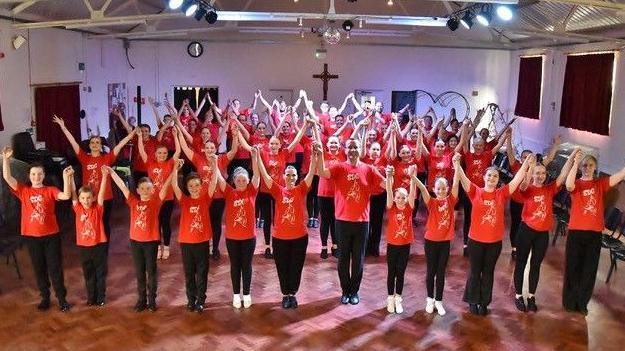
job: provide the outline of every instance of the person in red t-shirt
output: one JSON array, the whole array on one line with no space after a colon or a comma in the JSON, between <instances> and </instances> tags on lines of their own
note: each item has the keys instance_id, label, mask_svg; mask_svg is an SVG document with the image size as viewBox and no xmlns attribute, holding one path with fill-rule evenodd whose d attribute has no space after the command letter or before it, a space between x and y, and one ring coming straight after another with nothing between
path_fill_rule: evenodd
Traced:
<instances>
[{"instance_id":1,"label":"person in red t-shirt","mask_svg":"<svg viewBox=\"0 0 625 351\"><path fill-rule=\"evenodd\" d=\"M537 308L535 300L535 294L539 279L540 267L549 243L549 231L553 225L553 199L559 190L570 170L575 156L580 150L576 149L569 157L556 180L548 184L544 184L547 177L546 165L540 163L536 164L531 163L524 180L513 195L517 200L521 200L522 218L515 240L517 247L516 262L514 271L515 301L516 308L523 312L530 311L537 312ZM525 268L531 252L531 257L529 275L529 295L526 306L522 293Z\"/></svg>"},{"instance_id":2,"label":"person in red t-shirt","mask_svg":"<svg viewBox=\"0 0 625 351\"><path fill-rule=\"evenodd\" d=\"M157 309L156 299L157 295L157 253L159 245L159 220L158 216L162 202L171 190L170 185L173 175L172 171L162 185L155 195L155 186L148 177L141 178L137 184L136 195L132 193L117 173L108 166L102 166L107 169L109 174L126 199L130 211L130 227L129 232L131 252L135 270L137 285L138 299L134 307L135 312L140 312L146 309L154 313Z\"/></svg>"},{"instance_id":3,"label":"person in red t-shirt","mask_svg":"<svg viewBox=\"0 0 625 351\"><path fill-rule=\"evenodd\" d=\"M402 313L403 309L401 296L403 291L404 277L410 253L410 247L414 237L412 225L412 212L416 195L416 166L414 165L408 169L408 173L411 179L408 190L402 187L394 187L394 166L387 166L386 171L386 205L388 222L386 230L387 248L387 289L388 293L387 302L387 311L390 313Z\"/></svg>"},{"instance_id":4,"label":"person in red t-shirt","mask_svg":"<svg viewBox=\"0 0 625 351\"><path fill-rule=\"evenodd\" d=\"M227 184L220 172L216 172L219 188L223 193L226 204L225 209L226 246L228 251L231 266L230 270L233 289L233 299L232 303L235 308L240 308L242 301L245 308L249 308L252 303L250 292L252 272L252 258L256 244L254 220L255 206L255 200L260 183L260 179L258 167L258 149L252 148L251 155L253 174L251 182L249 172L241 167L237 167L232 174L234 187ZM244 294L241 300L241 290ZM241 281L243 281L243 287L241 288Z\"/></svg>"},{"instance_id":5,"label":"person in red t-shirt","mask_svg":"<svg viewBox=\"0 0 625 351\"><path fill-rule=\"evenodd\" d=\"M571 196L571 204L570 217L566 247L566 262L563 289L563 306L568 311L576 311L585 315L588 313L587 306L593 293L601 250L601 234L604 227L604 195L609 189L625 179L625 167L609 177L594 178L594 174L597 169L597 161L594 156L577 153L574 158L574 162L566 179L566 187ZM581 164L581 178L576 180L577 171Z\"/></svg>"},{"instance_id":6,"label":"person in red t-shirt","mask_svg":"<svg viewBox=\"0 0 625 351\"><path fill-rule=\"evenodd\" d=\"M258 166L264 185L275 202L275 212L272 244L275 262L280 284L281 291L283 295L282 308L297 308L298 304L295 296L299 288L308 242L307 230L305 225L306 219L305 199L312 183L318 155L321 151L320 145L315 145L315 152L306 177L297 186L298 173L294 166L287 166L283 173L283 182L277 182L278 177L273 176L266 170L262 158L259 159Z\"/></svg>"},{"instance_id":7,"label":"person in red t-shirt","mask_svg":"<svg viewBox=\"0 0 625 351\"><path fill-rule=\"evenodd\" d=\"M93 189L99 189L102 178L100 167L103 165L110 166L114 164L117 157L126 144L139 132L136 128L129 132L113 149L111 153L105 154L102 151L102 139L98 136L93 136L89 138L89 154L85 154L76 140L66 127L63 120L55 115L53 118L53 122L59 125L59 126L69 142L81 165L82 173L82 185L88 185ZM103 219L104 231L108 239L110 236L110 218L113 196L111 186L107 184L103 209Z\"/></svg>"},{"instance_id":8,"label":"person in red t-shirt","mask_svg":"<svg viewBox=\"0 0 625 351\"><path fill-rule=\"evenodd\" d=\"M348 161L336 164L325 169L322 156L319 160L319 175L325 178L333 178L335 186L336 230L338 234L341 253L339 258L338 269L342 292L341 303L356 305L360 300L358 294L363 273L365 247L368 235L370 195L375 185L384 186L384 178L375 168L360 161L360 142L355 139L349 139L346 144Z\"/></svg>"},{"instance_id":9,"label":"person in red t-shirt","mask_svg":"<svg viewBox=\"0 0 625 351\"><path fill-rule=\"evenodd\" d=\"M57 188L43 185L45 174L43 166L39 164L30 165L29 174L30 186L20 183L11 175L10 160L14 151L9 147L4 147L2 151L3 162L2 166L4 179L7 183L11 192L21 201L21 234L24 238L28 249L40 294L41 301L37 308L42 311L50 308L50 291L49 286L51 281L62 312L70 311L71 306L66 299L62 262L61 239L55 213L55 201L66 200L70 198L70 189L69 180L72 170L69 166L63 171L64 191L60 192Z\"/></svg>"},{"instance_id":10,"label":"person in red t-shirt","mask_svg":"<svg viewBox=\"0 0 625 351\"><path fill-rule=\"evenodd\" d=\"M107 267L107 251L108 241L104 229L103 220L104 204L107 185L107 181L100 181L96 200L95 189L86 184L76 191L75 181L71 182L72 202L75 215L76 235L76 242L80 252L87 293L87 306L104 306L105 302ZM102 167L99 171L103 180L108 180L108 168Z\"/></svg>"},{"instance_id":11,"label":"person in red t-shirt","mask_svg":"<svg viewBox=\"0 0 625 351\"><path fill-rule=\"evenodd\" d=\"M180 243L185 279L185 288L188 301L186 308L190 311L203 312L206 298L207 278L209 267L208 255L209 251L209 243L212 235L209 217L209 210L211 201L215 192L217 178L216 172L212 172L208 186L203 186L202 178L196 173L190 173L185 179L185 184L189 195L184 194L180 188L177 181L172 181L173 192L180 205L180 220L178 238ZM178 179L178 171L183 165L184 160L178 160L173 170L172 179ZM217 155L212 155L207 162L214 168L217 167Z\"/></svg>"},{"instance_id":12,"label":"person in red t-shirt","mask_svg":"<svg viewBox=\"0 0 625 351\"><path fill-rule=\"evenodd\" d=\"M334 180L323 177L318 173L319 176L318 197L320 213L320 227L321 251L320 256L323 260L328 258L328 237L330 236L332 240L331 252L332 256L338 258L340 255L338 245L338 239L335 232L335 208L334 195L335 197ZM324 154L326 168L329 168L336 164L343 163L346 159L345 153L341 149L341 145L338 137L332 136L327 139L326 146L327 149ZM317 173L321 168L317 167Z\"/></svg>"},{"instance_id":13,"label":"person in red t-shirt","mask_svg":"<svg viewBox=\"0 0 625 351\"><path fill-rule=\"evenodd\" d=\"M459 173L460 181L472 205L471 222L468 245L468 253L470 261L470 273L467 281L463 300L468 303L472 314L484 315L488 314L488 306L492 299L492 290L495 266L501 252L504 233L504 225L505 203L510 196L517 188L524 178L530 161L535 159L534 155L529 156L522 165L520 170L508 184L498 188L499 174L497 168L492 166L487 168L482 179L483 187L479 187L466 175L460 165L460 159L454 154L454 164L455 172Z\"/></svg>"}]
</instances>

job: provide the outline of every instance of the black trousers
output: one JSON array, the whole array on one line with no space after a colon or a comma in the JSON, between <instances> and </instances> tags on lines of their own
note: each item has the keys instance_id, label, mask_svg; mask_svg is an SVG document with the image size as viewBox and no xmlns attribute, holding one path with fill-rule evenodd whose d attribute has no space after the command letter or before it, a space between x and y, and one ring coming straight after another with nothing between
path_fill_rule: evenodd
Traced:
<instances>
[{"instance_id":1,"label":"black trousers","mask_svg":"<svg viewBox=\"0 0 625 351\"><path fill-rule=\"evenodd\" d=\"M468 244L468 251L470 262L470 273L466 285L463 301L472 304L476 304L489 305L492 299L492 291L494 279L494 274L495 266L501 252L502 246L502 242L488 243L479 242L469 239Z\"/></svg>"},{"instance_id":2,"label":"black trousers","mask_svg":"<svg viewBox=\"0 0 625 351\"><path fill-rule=\"evenodd\" d=\"M260 209L260 217L263 221L263 231L265 244L269 245L271 241L271 228L275 205L273 197L268 193L263 192L259 192L257 196L257 204Z\"/></svg>"},{"instance_id":3,"label":"black trousers","mask_svg":"<svg viewBox=\"0 0 625 351\"><path fill-rule=\"evenodd\" d=\"M50 282L52 283L57 299L61 302L65 302L66 296L66 289L64 283L64 278L62 260L61 237L59 233L41 237L24 236L28 249L41 298L49 301L50 295Z\"/></svg>"},{"instance_id":4,"label":"black trousers","mask_svg":"<svg viewBox=\"0 0 625 351\"><path fill-rule=\"evenodd\" d=\"M300 285L302 272L306 256L306 251L308 244L308 235L300 238L288 240L280 239L274 237L272 242L274 258L279 279L281 291L283 295L296 295Z\"/></svg>"},{"instance_id":5,"label":"black trousers","mask_svg":"<svg viewBox=\"0 0 625 351\"><path fill-rule=\"evenodd\" d=\"M387 244L387 285L388 295L392 295L396 294L401 295L403 291L405 271L406 269L410 253L410 244L404 245L397 245Z\"/></svg>"},{"instance_id":6,"label":"black trousers","mask_svg":"<svg viewBox=\"0 0 625 351\"><path fill-rule=\"evenodd\" d=\"M326 197L320 196L318 198L321 218L320 223L320 234L322 246L327 246L328 242L328 236L331 235L332 243L334 244L338 244L336 233L334 200L334 198L330 197Z\"/></svg>"},{"instance_id":7,"label":"black trousers","mask_svg":"<svg viewBox=\"0 0 625 351\"><path fill-rule=\"evenodd\" d=\"M438 301L442 301L445 282L445 273L450 251L450 241L433 241L425 239L424 245L426 260L427 271L426 276L426 282L427 296ZM436 285L436 290L433 289Z\"/></svg>"},{"instance_id":8,"label":"black trousers","mask_svg":"<svg viewBox=\"0 0 625 351\"><path fill-rule=\"evenodd\" d=\"M343 295L350 295L357 294L359 290L363 274L365 247L367 241L369 222L352 222L336 220L336 231L339 238L339 247L341 254L338 260L338 274Z\"/></svg>"},{"instance_id":9,"label":"black trousers","mask_svg":"<svg viewBox=\"0 0 625 351\"><path fill-rule=\"evenodd\" d=\"M110 234L111 230L110 223L110 219L112 207L112 203L113 201L112 199L110 200L105 200L103 204L103 221L104 231L108 241L110 242Z\"/></svg>"},{"instance_id":10,"label":"black trousers","mask_svg":"<svg viewBox=\"0 0 625 351\"><path fill-rule=\"evenodd\" d=\"M171 237L171 216L173 211L174 201L172 200L167 200L162 203L159 213L159 223L161 238L163 245L168 246L170 245Z\"/></svg>"},{"instance_id":11,"label":"black trousers","mask_svg":"<svg viewBox=\"0 0 625 351\"><path fill-rule=\"evenodd\" d=\"M366 253L372 255L379 255L379 249L382 232L382 227L383 219L386 207L386 191L378 195L374 195L370 197L370 213L369 240L368 238Z\"/></svg>"},{"instance_id":12,"label":"black trousers","mask_svg":"<svg viewBox=\"0 0 625 351\"><path fill-rule=\"evenodd\" d=\"M581 310L586 309L593 293L600 255L601 247L601 233L592 231L569 230L566 246L566 255L565 272L563 288L563 305L566 309L573 310Z\"/></svg>"},{"instance_id":13,"label":"black trousers","mask_svg":"<svg viewBox=\"0 0 625 351\"><path fill-rule=\"evenodd\" d=\"M470 226L471 224L471 220L472 204L470 200L465 191L461 187L460 191L460 195L459 200L462 205L464 214L463 223L463 236L464 244L467 245Z\"/></svg>"},{"instance_id":14,"label":"black trousers","mask_svg":"<svg viewBox=\"0 0 625 351\"><path fill-rule=\"evenodd\" d=\"M516 235L517 251L516 261L514 273L514 282L516 294L521 295L523 286L524 274L525 268L531 251L529 279L529 293L533 295L536 291L539 279L541 265L549 244L549 233L546 231L539 232L531 228L522 222Z\"/></svg>"},{"instance_id":15,"label":"black trousers","mask_svg":"<svg viewBox=\"0 0 625 351\"><path fill-rule=\"evenodd\" d=\"M108 269L108 243L102 243L91 247L79 247L82 264L83 273L87 292L87 301L91 303L102 301L104 301L106 292L106 280Z\"/></svg>"},{"instance_id":16,"label":"black trousers","mask_svg":"<svg viewBox=\"0 0 625 351\"><path fill-rule=\"evenodd\" d=\"M523 204L517 202L510 198L509 205L510 215L511 221L509 234L511 246L513 248L517 248L517 237L519 229L521 222L521 217L523 208Z\"/></svg>"},{"instance_id":17,"label":"black trousers","mask_svg":"<svg viewBox=\"0 0 625 351\"><path fill-rule=\"evenodd\" d=\"M252 272L252 260L254 251L256 244L256 238L250 238L252 239L240 240L226 239L226 245L230 261L231 268L230 272L233 289L234 294L241 294L241 279L243 282L243 295L249 295L250 293Z\"/></svg>"},{"instance_id":18,"label":"black trousers","mask_svg":"<svg viewBox=\"0 0 625 351\"><path fill-rule=\"evenodd\" d=\"M209 253L209 241L193 244L187 243L180 243L185 279L185 286L188 302L195 303L204 304L206 297L208 270L209 272L209 261L208 257Z\"/></svg>"},{"instance_id":19,"label":"black trousers","mask_svg":"<svg viewBox=\"0 0 625 351\"><path fill-rule=\"evenodd\" d=\"M209 210L210 219L211 223L211 227L213 235L212 247L213 251L218 250L219 248L219 244L222 232L222 223L225 206L225 200L222 198L218 198L212 200Z\"/></svg>"},{"instance_id":20,"label":"black trousers","mask_svg":"<svg viewBox=\"0 0 625 351\"><path fill-rule=\"evenodd\" d=\"M155 302L157 294L157 250L159 245L159 241L141 242L130 240L131 250L137 282L138 301L146 302L146 291L147 293L148 301ZM147 292L146 289L146 282L147 284Z\"/></svg>"},{"instance_id":21,"label":"black trousers","mask_svg":"<svg viewBox=\"0 0 625 351\"><path fill-rule=\"evenodd\" d=\"M317 195L318 189L319 180L319 176L315 175L312 181L311 186L307 195L306 201L308 217L311 218L318 218L319 214L319 203Z\"/></svg>"}]
</instances>

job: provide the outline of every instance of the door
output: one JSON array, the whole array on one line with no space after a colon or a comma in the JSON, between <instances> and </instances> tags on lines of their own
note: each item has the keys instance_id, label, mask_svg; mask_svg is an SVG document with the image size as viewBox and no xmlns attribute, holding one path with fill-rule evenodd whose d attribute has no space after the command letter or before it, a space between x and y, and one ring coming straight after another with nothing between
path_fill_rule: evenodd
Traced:
<instances>
[{"instance_id":1,"label":"door","mask_svg":"<svg viewBox=\"0 0 625 351\"><path fill-rule=\"evenodd\" d=\"M81 141L80 114L80 107L79 84L73 84L71 85L65 85L38 87L34 88L35 103L36 133L37 140L45 142L47 149L54 152L65 155L67 150L71 150L71 146L58 126L52 122L53 115L56 115L64 119L66 126L77 141Z\"/></svg>"}]
</instances>

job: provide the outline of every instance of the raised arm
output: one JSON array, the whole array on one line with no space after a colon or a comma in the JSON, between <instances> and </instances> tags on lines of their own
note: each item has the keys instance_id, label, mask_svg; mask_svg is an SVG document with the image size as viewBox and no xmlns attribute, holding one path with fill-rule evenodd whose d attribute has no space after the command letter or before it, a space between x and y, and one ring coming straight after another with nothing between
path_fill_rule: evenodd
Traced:
<instances>
[{"instance_id":1,"label":"raised arm","mask_svg":"<svg viewBox=\"0 0 625 351\"><path fill-rule=\"evenodd\" d=\"M312 153L311 158L312 158L309 164L309 167L308 172L303 180L310 189L311 185L315 175L316 166L317 164L317 160L321 152L321 150L320 145L316 144L314 144L310 147L312 147Z\"/></svg>"},{"instance_id":2,"label":"raised arm","mask_svg":"<svg viewBox=\"0 0 625 351\"><path fill-rule=\"evenodd\" d=\"M251 181L252 184L255 189L258 189L260 184L259 165L262 161L259 161L260 157L258 150L259 149L253 148L251 152L252 163L252 167L253 175Z\"/></svg>"},{"instance_id":3,"label":"raised arm","mask_svg":"<svg viewBox=\"0 0 625 351\"><path fill-rule=\"evenodd\" d=\"M612 187L616 185L620 182L625 178L625 168L624 166L621 170L614 174L609 177L609 186Z\"/></svg>"},{"instance_id":4,"label":"raised arm","mask_svg":"<svg viewBox=\"0 0 625 351\"><path fill-rule=\"evenodd\" d=\"M127 132L127 133L131 133L133 128L130 125L122 115L118 109L116 108L111 111L111 112L120 122Z\"/></svg>"},{"instance_id":5,"label":"raised arm","mask_svg":"<svg viewBox=\"0 0 625 351\"><path fill-rule=\"evenodd\" d=\"M508 127L503 134L499 137L498 142L495 147L491 150L492 154L495 155L501 148L506 141L507 139L511 138L512 134L512 130L511 127Z\"/></svg>"},{"instance_id":6,"label":"raised arm","mask_svg":"<svg viewBox=\"0 0 625 351\"><path fill-rule=\"evenodd\" d=\"M535 164L536 160L536 156L534 154L530 154L524 161L519 171L515 175L508 185L510 194L514 193L525 177L530 164Z\"/></svg>"},{"instance_id":7,"label":"raised arm","mask_svg":"<svg viewBox=\"0 0 625 351\"><path fill-rule=\"evenodd\" d=\"M112 151L114 156L118 156L122 149L136 134L141 132L136 128L132 131L133 132L127 134L113 149Z\"/></svg>"},{"instance_id":8,"label":"raised arm","mask_svg":"<svg viewBox=\"0 0 625 351\"><path fill-rule=\"evenodd\" d=\"M466 193L467 192L469 191L471 186L471 182L466 175L463 170L460 163L460 156L455 156L461 154L456 153L453 159L457 161L454 162L454 170L456 174L458 174L459 179L462 186Z\"/></svg>"},{"instance_id":9,"label":"raised arm","mask_svg":"<svg viewBox=\"0 0 625 351\"><path fill-rule=\"evenodd\" d=\"M97 196L97 201L98 205L103 206L105 200L106 192L106 188L107 184L106 180L108 176L108 169L104 167L101 167L100 170L102 174L100 185ZM74 178L72 176L72 192L75 193L76 187L74 182ZM72 199L73 197L74 193L73 195L72 193Z\"/></svg>"},{"instance_id":10,"label":"raised arm","mask_svg":"<svg viewBox=\"0 0 625 351\"><path fill-rule=\"evenodd\" d=\"M574 158L577 153L581 152L581 148L576 148L572 153L567 159L567 160L563 166L556 180L556 186L559 187L565 182L573 164Z\"/></svg>"},{"instance_id":11,"label":"raised arm","mask_svg":"<svg viewBox=\"0 0 625 351\"><path fill-rule=\"evenodd\" d=\"M392 207L393 203L393 198L394 194L393 191L394 171L394 167L390 165L386 167L386 178L385 182L386 194L386 208L388 209Z\"/></svg>"},{"instance_id":12,"label":"raised arm","mask_svg":"<svg viewBox=\"0 0 625 351\"><path fill-rule=\"evenodd\" d=\"M149 98L148 96L148 101L150 105L153 112L154 117L156 122L159 127L163 124L162 121L160 114L157 107L156 106L154 98L150 96Z\"/></svg>"},{"instance_id":13,"label":"raised arm","mask_svg":"<svg viewBox=\"0 0 625 351\"><path fill-rule=\"evenodd\" d=\"M273 106L269 104L263 96L261 90L257 90L255 96L257 96L260 100L263 106L270 112L273 110Z\"/></svg>"},{"instance_id":14,"label":"raised arm","mask_svg":"<svg viewBox=\"0 0 625 351\"><path fill-rule=\"evenodd\" d=\"M12 190L17 190L17 185L18 185L17 181L11 174L10 164L10 160L13 154L13 150L9 147L5 146L2 151L3 163L3 177L4 179Z\"/></svg>"},{"instance_id":15,"label":"raised arm","mask_svg":"<svg viewBox=\"0 0 625 351\"><path fill-rule=\"evenodd\" d=\"M70 144L73 150L76 155L78 154L80 150L80 146L74 137L66 127L63 119L59 118L57 115L53 115L53 123L58 124L61 129L61 130Z\"/></svg>"},{"instance_id":16,"label":"raised arm","mask_svg":"<svg viewBox=\"0 0 625 351\"><path fill-rule=\"evenodd\" d=\"M572 192L575 188L575 182L579 165L583 156L582 152L578 152L574 155L573 159L573 163L570 169L565 182L566 188L569 192Z\"/></svg>"},{"instance_id":17,"label":"raised arm","mask_svg":"<svg viewBox=\"0 0 625 351\"><path fill-rule=\"evenodd\" d=\"M543 157L543 161L542 163L546 166L553 161L561 143L561 139L560 135L557 135L554 139L554 140L549 150L545 156Z\"/></svg>"},{"instance_id":18,"label":"raised arm","mask_svg":"<svg viewBox=\"0 0 625 351\"><path fill-rule=\"evenodd\" d=\"M114 170L108 166L102 166L102 168L106 168L108 173L113 181L117 186L120 190L126 199L129 197L130 192L124 182Z\"/></svg>"},{"instance_id":19,"label":"raised arm","mask_svg":"<svg viewBox=\"0 0 625 351\"><path fill-rule=\"evenodd\" d=\"M331 177L331 173L330 170L325 167L324 156L324 155L323 151L318 159L317 165L318 173L320 177L329 178Z\"/></svg>"},{"instance_id":20,"label":"raised arm","mask_svg":"<svg viewBox=\"0 0 625 351\"><path fill-rule=\"evenodd\" d=\"M309 125L308 121L304 121L304 123L303 127L298 130L298 132L292 142L288 145L287 150L290 153L294 150L301 140L305 132L305 131Z\"/></svg>"},{"instance_id":21,"label":"raised arm","mask_svg":"<svg viewBox=\"0 0 625 351\"><path fill-rule=\"evenodd\" d=\"M511 167L518 162L517 161L517 160L514 153L514 150L512 142L512 136L506 139L506 152L509 164Z\"/></svg>"},{"instance_id":22,"label":"raised arm","mask_svg":"<svg viewBox=\"0 0 625 351\"><path fill-rule=\"evenodd\" d=\"M178 138L179 144L182 151L189 160L192 160L194 156L195 153L193 149L189 147L189 146L186 140L185 139L187 138ZM175 128L179 129L179 127L177 125Z\"/></svg>"},{"instance_id":23,"label":"raised arm","mask_svg":"<svg viewBox=\"0 0 625 351\"><path fill-rule=\"evenodd\" d=\"M172 181L171 184L173 191L174 195L176 199L180 200L183 194L181 189L180 189L178 181L177 182L178 177L178 173L179 169L183 166L184 162L184 160L174 158L174 166L172 172L172 178L176 181Z\"/></svg>"},{"instance_id":24,"label":"raised arm","mask_svg":"<svg viewBox=\"0 0 625 351\"><path fill-rule=\"evenodd\" d=\"M74 174L74 170L70 165L63 170L63 192L62 192L58 194L56 199L59 200L67 200L71 199L71 183L73 179Z\"/></svg>"},{"instance_id":25,"label":"raised arm","mask_svg":"<svg viewBox=\"0 0 625 351\"><path fill-rule=\"evenodd\" d=\"M470 151L468 144L469 134L470 136L469 128L470 130L469 124L470 120L465 120L461 128L460 133L461 135L458 144L455 149L455 153L462 153L462 152L466 153Z\"/></svg>"},{"instance_id":26,"label":"raised arm","mask_svg":"<svg viewBox=\"0 0 625 351\"><path fill-rule=\"evenodd\" d=\"M145 150L145 146L143 142L142 133L140 132L138 133L137 134L138 140L137 145L138 143L137 148L141 159L145 164L148 160L148 156Z\"/></svg>"},{"instance_id":27,"label":"raised arm","mask_svg":"<svg viewBox=\"0 0 625 351\"><path fill-rule=\"evenodd\" d=\"M417 174L417 169L416 165L411 165L409 168L408 172L410 176L410 187L408 195L408 203L411 208L414 208L416 196L417 196L417 185L416 181L418 181ZM425 195L421 195L426 203L429 202L429 194L426 189L425 193L428 193L427 198Z\"/></svg>"},{"instance_id":28,"label":"raised arm","mask_svg":"<svg viewBox=\"0 0 625 351\"><path fill-rule=\"evenodd\" d=\"M261 176L262 180L268 189L271 189L273 184L273 180L267 171L261 156L260 157L260 153L258 156L258 169L260 173L260 178Z\"/></svg>"},{"instance_id":29,"label":"raised arm","mask_svg":"<svg viewBox=\"0 0 625 351\"><path fill-rule=\"evenodd\" d=\"M456 172L454 172L454 177L453 175L451 194L457 199L458 199L459 191L460 175ZM456 153L452 158L452 162L455 166L456 163L460 164L461 159L461 155Z\"/></svg>"},{"instance_id":30,"label":"raised arm","mask_svg":"<svg viewBox=\"0 0 625 351\"><path fill-rule=\"evenodd\" d=\"M345 98L342 104L338 110L338 114L342 114L345 109L347 105L348 101L352 99L354 95L353 93L349 93Z\"/></svg>"}]
</instances>

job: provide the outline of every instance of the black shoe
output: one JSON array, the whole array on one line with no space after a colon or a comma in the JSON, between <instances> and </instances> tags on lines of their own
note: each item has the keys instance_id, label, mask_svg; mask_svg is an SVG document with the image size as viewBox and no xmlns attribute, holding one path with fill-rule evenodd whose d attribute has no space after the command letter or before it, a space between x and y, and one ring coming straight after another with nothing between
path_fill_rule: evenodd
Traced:
<instances>
[{"instance_id":1,"label":"black shoe","mask_svg":"<svg viewBox=\"0 0 625 351\"><path fill-rule=\"evenodd\" d=\"M37 305L37 309L40 311L47 311L50 307L50 300L48 299L42 299L40 303Z\"/></svg>"},{"instance_id":2,"label":"black shoe","mask_svg":"<svg viewBox=\"0 0 625 351\"><path fill-rule=\"evenodd\" d=\"M535 302L535 297L531 297L527 299L527 310L533 312L537 312L537 306Z\"/></svg>"},{"instance_id":3,"label":"black shoe","mask_svg":"<svg viewBox=\"0 0 625 351\"><path fill-rule=\"evenodd\" d=\"M156 302L154 301L149 303L148 302L147 308L150 312L154 312L157 311L158 308Z\"/></svg>"},{"instance_id":4,"label":"black shoe","mask_svg":"<svg viewBox=\"0 0 625 351\"><path fill-rule=\"evenodd\" d=\"M322 249L321 251L320 258L323 259L328 259L328 253L327 249Z\"/></svg>"},{"instance_id":5,"label":"black shoe","mask_svg":"<svg viewBox=\"0 0 625 351\"><path fill-rule=\"evenodd\" d=\"M481 316L486 316L488 314L488 310L487 306L482 304L478 304L477 309L478 307L478 314Z\"/></svg>"},{"instance_id":6,"label":"black shoe","mask_svg":"<svg viewBox=\"0 0 625 351\"><path fill-rule=\"evenodd\" d=\"M195 312L199 313L203 313L204 307L204 302L200 302L198 301L195 306Z\"/></svg>"},{"instance_id":7,"label":"black shoe","mask_svg":"<svg viewBox=\"0 0 625 351\"><path fill-rule=\"evenodd\" d=\"M100 299L98 299L95 304L97 306L101 306L99 307L105 306L106 303L104 298Z\"/></svg>"},{"instance_id":8,"label":"black shoe","mask_svg":"<svg viewBox=\"0 0 625 351\"><path fill-rule=\"evenodd\" d=\"M290 308L295 309L298 307L298 303L296 297L293 295L289 297L290 299Z\"/></svg>"},{"instance_id":9,"label":"black shoe","mask_svg":"<svg viewBox=\"0 0 625 351\"><path fill-rule=\"evenodd\" d=\"M318 219L317 218L313 218L313 228L319 228L320 223Z\"/></svg>"},{"instance_id":10,"label":"black shoe","mask_svg":"<svg viewBox=\"0 0 625 351\"><path fill-rule=\"evenodd\" d=\"M190 312L196 311L195 310L196 305L195 302L193 302L189 301L186 306L187 310Z\"/></svg>"},{"instance_id":11,"label":"black shoe","mask_svg":"<svg viewBox=\"0 0 625 351\"><path fill-rule=\"evenodd\" d=\"M220 258L220 251L217 249L213 249L212 255L212 259L215 261L218 261Z\"/></svg>"},{"instance_id":12,"label":"black shoe","mask_svg":"<svg viewBox=\"0 0 625 351\"><path fill-rule=\"evenodd\" d=\"M470 313L474 315L478 315L479 314L478 305L476 304L469 304L469 309Z\"/></svg>"},{"instance_id":13,"label":"black shoe","mask_svg":"<svg viewBox=\"0 0 625 351\"><path fill-rule=\"evenodd\" d=\"M88 306L92 306L96 305L96 302L93 300L87 300L87 301L86 305Z\"/></svg>"},{"instance_id":14,"label":"black shoe","mask_svg":"<svg viewBox=\"0 0 625 351\"><path fill-rule=\"evenodd\" d=\"M347 305L350 301L350 296L345 294L344 293L341 297L341 304Z\"/></svg>"},{"instance_id":15,"label":"black shoe","mask_svg":"<svg viewBox=\"0 0 625 351\"><path fill-rule=\"evenodd\" d=\"M360 301L358 294L352 294L349 299L349 303L352 305L357 305Z\"/></svg>"},{"instance_id":16,"label":"black shoe","mask_svg":"<svg viewBox=\"0 0 625 351\"><path fill-rule=\"evenodd\" d=\"M468 249L466 245L465 245L463 249L463 255L464 257L468 257Z\"/></svg>"},{"instance_id":17,"label":"black shoe","mask_svg":"<svg viewBox=\"0 0 625 351\"><path fill-rule=\"evenodd\" d=\"M512 250L514 251L511 251L511 258L512 260L516 260L517 255L516 250Z\"/></svg>"},{"instance_id":18,"label":"black shoe","mask_svg":"<svg viewBox=\"0 0 625 351\"><path fill-rule=\"evenodd\" d=\"M527 308L524 301L524 299L521 295L521 297L515 298L514 303L515 301L515 306L517 309L518 310L522 312L527 312L528 309ZM529 304L529 300L531 299L528 299L528 306Z\"/></svg>"},{"instance_id":19,"label":"black shoe","mask_svg":"<svg viewBox=\"0 0 625 351\"><path fill-rule=\"evenodd\" d=\"M267 259L273 259L273 255L270 248L268 246L265 251L264 256Z\"/></svg>"},{"instance_id":20,"label":"black shoe","mask_svg":"<svg viewBox=\"0 0 625 351\"><path fill-rule=\"evenodd\" d=\"M69 312L72 306L66 301L62 301L60 302L59 303L59 310L62 312Z\"/></svg>"},{"instance_id":21,"label":"black shoe","mask_svg":"<svg viewBox=\"0 0 625 351\"><path fill-rule=\"evenodd\" d=\"M283 309L287 309L291 307L291 301L289 296L285 295L283 297L281 305Z\"/></svg>"},{"instance_id":22,"label":"black shoe","mask_svg":"<svg viewBox=\"0 0 625 351\"><path fill-rule=\"evenodd\" d=\"M143 300L138 300L134 307L135 312L141 312L145 310L147 306L145 301Z\"/></svg>"}]
</instances>

